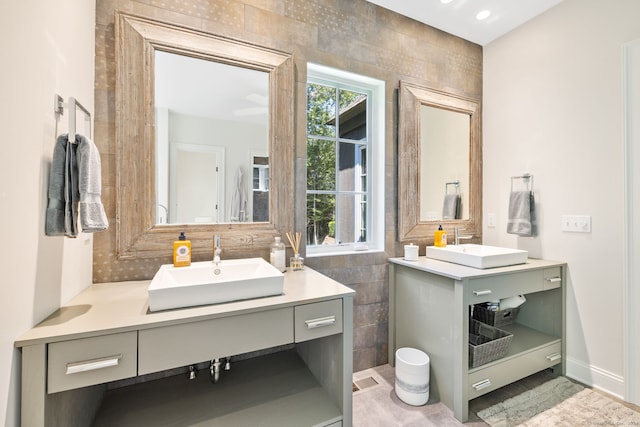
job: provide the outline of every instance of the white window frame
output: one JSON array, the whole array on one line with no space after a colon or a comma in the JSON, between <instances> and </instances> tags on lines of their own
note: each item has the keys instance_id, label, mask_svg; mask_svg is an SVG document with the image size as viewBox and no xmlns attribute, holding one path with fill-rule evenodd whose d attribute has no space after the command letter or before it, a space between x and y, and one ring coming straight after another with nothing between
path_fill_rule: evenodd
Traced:
<instances>
[{"instance_id":1,"label":"white window frame","mask_svg":"<svg viewBox=\"0 0 640 427\"><path fill-rule=\"evenodd\" d=\"M367 173L370 177L367 194L368 216L369 226L367 232L368 243L359 242L330 245L306 245L306 257L313 257L368 252L384 252L384 224L385 216L384 212L385 192L384 180L385 176L384 162L385 148L385 81L313 63L307 63L307 83L325 84L331 86L338 84L355 91L366 93L368 101L367 112L367 123L369 127L367 149L369 157L367 164Z\"/></svg>"}]
</instances>

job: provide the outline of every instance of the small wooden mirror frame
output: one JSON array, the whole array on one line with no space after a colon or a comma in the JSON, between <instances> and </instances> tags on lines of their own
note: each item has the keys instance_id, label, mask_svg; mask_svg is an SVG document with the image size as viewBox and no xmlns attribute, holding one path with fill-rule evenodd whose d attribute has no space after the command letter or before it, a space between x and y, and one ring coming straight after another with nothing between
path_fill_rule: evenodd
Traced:
<instances>
[{"instance_id":1,"label":"small wooden mirror frame","mask_svg":"<svg viewBox=\"0 0 640 427\"><path fill-rule=\"evenodd\" d=\"M425 242L432 245L435 231L440 224L452 235L454 227L460 227L465 235L473 235L475 241L482 238L482 153L481 130L481 112L479 100L449 93L404 81L400 81L399 89L398 182L398 238L400 242ZM420 135L420 108L423 105L464 113L470 115L470 130L469 141L470 145L469 168L469 218L464 220L420 221L420 198L419 177L421 152Z\"/></svg>"}]
</instances>

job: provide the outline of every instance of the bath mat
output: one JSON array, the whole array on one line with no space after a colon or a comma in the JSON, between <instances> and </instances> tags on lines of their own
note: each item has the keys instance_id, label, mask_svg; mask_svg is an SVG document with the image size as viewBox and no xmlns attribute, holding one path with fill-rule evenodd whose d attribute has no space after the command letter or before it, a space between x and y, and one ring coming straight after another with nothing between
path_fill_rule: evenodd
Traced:
<instances>
[{"instance_id":1,"label":"bath mat","mask_svg":"<svg viewBox=\"0 0 640 427\"><path fill-rule=\"evenodd\" d=\"M580 426L640 426L640 413L633 410L601 394L574 383L564 377L558 377L519 395L481 411L477 415L492 427L501 427L524 426L530 427L563 426L569 427Z\"/></svg>"}]
</instances>

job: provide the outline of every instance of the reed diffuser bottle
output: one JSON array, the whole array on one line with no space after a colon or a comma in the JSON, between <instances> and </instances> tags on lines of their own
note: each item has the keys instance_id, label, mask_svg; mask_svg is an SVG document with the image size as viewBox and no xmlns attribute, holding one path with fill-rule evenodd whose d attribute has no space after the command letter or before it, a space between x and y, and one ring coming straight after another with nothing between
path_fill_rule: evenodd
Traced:
<instances>
[{"instance_id":1,"label":"reed diffuser bottle","mask_svg":"<svg viewBox=\"0 0 640 427\"><path fill-rule=\"evenodd\" d=\"M304 266L304 259L300 256L299 252L301 233L297 232L294 234L287 232L287 237L292 247L294 254L290 259L290 268L295 271L298 270L302 270Z\"/></svg>"}]
</instances>

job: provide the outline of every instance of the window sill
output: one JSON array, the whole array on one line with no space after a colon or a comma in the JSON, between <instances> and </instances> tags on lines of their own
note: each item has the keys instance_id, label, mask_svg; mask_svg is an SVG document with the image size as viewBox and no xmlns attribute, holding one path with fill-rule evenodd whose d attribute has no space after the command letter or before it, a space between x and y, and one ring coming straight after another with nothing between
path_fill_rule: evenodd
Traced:
<instances>
[{"instance_id":1,"label":"window sill","mask_svg":"<svg viewBox=\"0 0 640 427\"><path fill-rule=\"evenodd\" d=\"M353 255L357 255L374 254L383 253L384 249L374 248L373 249L363 250L354 250L352 249L338 250L326 252L319 252L311 253L307 252L306 257L309 258L317 258L334 256Z\"/></svg>"}]
</instances>

